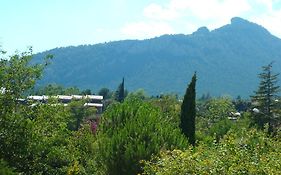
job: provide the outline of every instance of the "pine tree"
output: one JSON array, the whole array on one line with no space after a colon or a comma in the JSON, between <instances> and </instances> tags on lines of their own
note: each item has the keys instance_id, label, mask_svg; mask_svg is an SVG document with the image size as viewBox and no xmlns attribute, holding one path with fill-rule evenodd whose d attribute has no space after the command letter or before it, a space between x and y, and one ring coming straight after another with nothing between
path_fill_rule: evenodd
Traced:
<instances>
[{"instance_id":1,"label":"pine tree","mask_svg":"<svg viewBox=\"0 0 281 175\"><path fill-rule=\"evenodd\" d=\"M190 144L195 145L195 128L196 106L196 101L195 103L196 96L196 92L195 88L196 84L196 74L195 72L190 83L186 91L183 102L181 108L180 124L180 128L182 129L183 134L187 137Z\"/></svg>"},{"instance_id":2,"label":"pine tree","mask_svg":"<svg viewBox=\"0 0 281 175\"><path fill-rule=\"evenodd\" d=\"M264 124L268 123L270 128L272 129L273 122L274 118L274 113L277 108L277 104L275 100L276 100L278 96L277 95L280 90L280 88L277 84L278 80L277 79L279 74L274 74L272 71L272 66L273 62L271 62L271 63L267 65L262 67L262 73L259 74L260 81L258 89L252 97L252 102L254 105L254 107L258 109L259 113L259 114L255 115L254 121L258 124L259 128L264 126Z\"/></svg>"},{"instance_id":3,"label":"pine tree","mask_svg":"<svg viewBox=\"0 0 281 175\"><path fill-rule=\"evenodd\" d=\"M116 100L121 103L122 102L124 101L125 97L124 81L124 77L122 81L122 82L118 87L117 91L116 92Z\"/></svg>"}]
</instances>

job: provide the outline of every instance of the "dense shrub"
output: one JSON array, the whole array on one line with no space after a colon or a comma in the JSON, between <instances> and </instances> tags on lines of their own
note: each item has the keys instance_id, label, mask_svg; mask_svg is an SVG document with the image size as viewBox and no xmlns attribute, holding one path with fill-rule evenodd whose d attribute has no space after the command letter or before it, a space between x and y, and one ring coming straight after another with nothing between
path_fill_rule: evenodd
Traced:
<instances>
[{"instance_id":1,"label":"dense shrub","mask_svg":"<svg viewBox=\"0 0 281 175\"><path fill-rule=\"evenodd\" d=\"M234 112L235 110L234 106L231 101L231 99L224 97L220 97L222 98L213 98L207 101L201 102L199 103L197 107L198 111L197 113L198 115L196 119L196 134L197 140L202 141L204 141L204 143L212 143L213 141L214 136L218 142L220 138L221 138L233 127L239 123L244 122L244 120L240 120L238 117L239 122L235 121L232 121L228 119L230 112Z\"/></svg>"},{"instance_id":2,"label":"dense shrub","mask_svg":"<svg viewBox=\"0 0 281 175\"><path fill-rule=\"evenodd\" d=\"M192 174L225 174L229 175L233 174L279 174L281 169L281 136L273 138L269 137L263 132L258 131L255 129L248 130L240 128L240 131L236 132L232 130L218 143L214 142L212 146L203 144L199 144L196 148L191 148L184 151L179 150L167 151L162 151L159 157L155 157L149 161L145 161L144 174L154 175L159 174L163 175Z\"/></svg>"},{"instance_id":3,"label":"dense shrub","mask_svg":"<svg viewBox=\"0 0 281 175\"><path fill-rule=\"evenodd\" d=\"M98 146L96 151L100 165L106 165L107 170L106 174L136 174L142 171L139 161L143 159L149 160L152 154L158 154L161 149L183 149L187 145L186 140L179 130L174 124L170 123L166 116L164 116L158 108L154 107L148 103L134 99L130 99L121 104L117 103L108 108L101 121L100 128L97 135L97 142Z\"/></svg>"},{"instance_id":4,"label":"dense shrub","mask_svg":"<svg viewBox=\"0 0 281 175\"><path fill-rule=\"evenodd\" d=\"M71 131L68 127L72 117L81 117L71 110L59 104L50 102L48 104L27 102L24 104L20 103L18 99L23 98L26 93L34 86L35 82L39 77L44 67L43 65L34 65L30 64L32 56L32 51L26 53L18 54L12 56L7 60L0 58L0 86L1 90L0 97L0 174L13 174L14 170L18 174L57 174L57 175L69 173L70 174L94 174L94 157L88 156L92 149L88 144L93 142L93 136L91 130ZM81 132L84 137L76 138Z\"/></svg>"},{"instance_id":5,"label":"dense shrub","mask_svg":"<svg viewBox=\"0 0 281 175\"><path fill-rule=\"evenodd\" d=\"M0 174L3 175L14 175L19 174L15 172L13 168L9 167L5 161L1 159L0 160Z\"/></svg>"}]
</instances>

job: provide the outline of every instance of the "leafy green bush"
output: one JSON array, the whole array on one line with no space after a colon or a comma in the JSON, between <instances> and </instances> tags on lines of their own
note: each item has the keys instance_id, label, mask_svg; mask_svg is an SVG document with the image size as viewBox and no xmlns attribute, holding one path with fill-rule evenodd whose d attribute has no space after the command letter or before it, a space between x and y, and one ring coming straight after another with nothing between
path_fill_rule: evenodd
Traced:
<instances>
[{"instance_id":1,"label":"leafy green bush","mask_svg":"<svg viewBox=\"0 0 281 175\"><path fill-rule=\"evenodd\" d=\"M217 98L209 100L206 104L206 113L203 114L203 117L207 117L211 122L216 122L220 120L224 119L228 117L230 112L234 112L235 110L234 106L232 103L231 99L226 97L221 97L223 98Z\"/></svg>"},{"instance_id":2,"label":"leafy green bush","mask_svg":"<svg viewBox=\"0 0 281 175\"><path fill-rule=\"evenodd\" d=\"M240 127L240 131L236 132L232 130L218 143L214 142L211 146L200 143L197 147L188 149L184 151L179 150L167 151L162 151L159 157L155 157L149 161L145 161L144 172L143 174L150 175L154 175L159 174L163 175L190 174L225 174L229 175L233 174L280 174L281 166L281 137L270 138L263 132L258 131L255 129L247 130Z\"/></svg>"},{"instance_id":3,"label":"leafy green bush","mask_svg":"<svg viewBox=\"0 0 281 175\"><path fill-rule=\"evenodd\" d=\"M205 102L200 102L198 106L198 115L196 119L196 132L197 140L202 141L209 144L213 142L213 141L214 136L218 142L220 138L221 138L233 127L238 123L236 121L232 121L228 119L230 112L234 112L235 110L234 106L229 98L223 97L221 98L214 98Z\"/></svg>"},{"instance_id":4,"label":"leafy green bush","mask_svg":"<svg viewBox=\"0 0 281 175\"><path fill-rule=\"evenodd\" d=\"M97 168L96 151L95 146L96 148L96 139L91 130L89 124L84 124L78 131L73 133L72 137L69 140L68 151L69 149L71 153L75 158L72 163L68 168L68 175L85 174L91 174L100 175L105 174L104 172L103 166Z\"/></svg>"},{"instance_id":5,"label":"leafy green bush","mask_svg":"<svg viewBox=\"0 0 281 175\"><path fill-rule=\"evenodd\" d=\"M15 172L13 168L9 167L5 161L1 159L0 160L0 175L14 175L19 174Z\"/></svg>"},{"instance_id":6,"label":"leafy green bush","mask_svg":"<svg viewBox=\"0 0 281 175\"><path fill-rule=\"evenodd\" d=\"M99 160L99 165L101 166L105 165L107 171L106 174L136 174L141 172L141 166L139 162L141 159L149 160L152 154L158 154L160 150L165 149L185 148L187 144L185 137L181 134L180 130L164 116L158 108L154 107L150 104L136 99L130 99L121 104L117 103L109 107L102 118L100 128L97 135L97 148L96 152L98 155L97 160Z\"/></svg>"},{"instance_id":7,"label":"leafy green bush","mask_svg":"<svg viewBox=\"0 0 281 175\"><path fill-rule=\"evenodd\" d=\"M157 98L149 100L149 103L158 108L159 108L164 115L167 116L167 120L168 119L177 126L179 126L180 122L180 116L181 104L177 99L175 96L169 95L164 95L160 97L162 98Z\"/></svg>"},{"instance_id":8,"label":"leafy green bush","mask_svg":"<svg viewBox=\"0 0 281 175\"><path fill-rule=\"evenodd\" d=\"M56 102L47 104L39 103L34 106L30 103L22 104L18 101L24 94L34 86L35 81L39 78L44 66L42 65L34 65L30 64L32 53L28 52L26 53L18 54L11 56L9 60L0 59L0 78L1 88L4 87L6 92L0 92L0 174L13 174L13 171L19 172L16 174L57 174L57 175L69 173L70 174L96 174L93 166L95 166L94 158L89 155L93 150L89 143L94 143L94 137L89 128L75 132L68 129L71 118L78 118L82 116L79 109L75 111L66 108ZM84 137L77 137L81 135Z\"/></svg>"}]
</instances>

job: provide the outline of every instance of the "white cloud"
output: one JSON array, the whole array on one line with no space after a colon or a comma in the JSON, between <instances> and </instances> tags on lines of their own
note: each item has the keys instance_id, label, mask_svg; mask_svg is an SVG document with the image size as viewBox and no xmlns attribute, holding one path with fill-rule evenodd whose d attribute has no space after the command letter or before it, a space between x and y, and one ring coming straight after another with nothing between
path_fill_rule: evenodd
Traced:
<instances>
[{"instance_id":1,"label":"white cloud","mask_svg":"<svg viewBox=\"0 0 281 175\"><path fill-rule=\"evenodd\" d=\"M227 16L231 16L232 17L240 14L251 9L251 7L247 1L243 0L195 0L197 1L191 0L171 0L169 4L162 5L153 3L148 6L144 9L144 16L153 19L157 18L158 19L174 19L187 16L187 15L191 15L196 18L203 20L214 18L219 18Z\"/></svg>"},{"instance_id":2,"label":"white cloud","mask_svg":"<svg viewBox=\"0 0 281 175\"><path fill-rule=\"evenodd\" d=\"M177 12L172 9L168 8L164 8L164 7L158 4L153 3L146 7L143 11L143 15L148 18L152 19L161 20L171 20L175 19L180 15Z\"/></svg>"},{"instance_id":3,"label":"white cloud","mask_svg":"<svg viewBox=\"0 0 281 175\"><path fill-rule=\"evenodd\" d=\"M281 38L281 30L280 32L281 25L280 20L281 22L281 10L275 11L272 10L267 13L262 14L258 16L254 16L250 18L250 20L261 25L267 29L274 35L279 36L277 37Z\"/></svg>"},{"instance_id":4,"label":"white cloud","mask_svg":"<svg viewBox=\"0 0 281 175\"><path fill-rule=\"evenodd\" d=\"M191 34L196 31L199 27L200 25L193 23L188 23L184 24L183 28L184 26L184 31L186 31L186 34Z\"/></svg>"},{"instance_id":5,"label":"white cloud","mask_svg":"<svg viewBox=\"0 0 281 175\"><path fill-rule=\"evenodd\" d=\"M222 26L230 22L230 18L237 16L244 18L262 25L270 31L273 35L281 36L281 10L273 9L277 2L281 4L280 0L170 0L167 4L153 3L144 8L142 16L143 14L144 20L128 24L122 28L122 32L130 37L134 36L137 38L146 38L156 36L167 33L174 33L174 31L182 33L191 33L201 26L206 26L211 30Z\"/></svg>"},{"instance_id":6,"label":"white cloud","mask_svg":"<svg viewBox=\"0 0 281 175\"><path fill-rule=\"evenodd\" d=\"M148 38L165 34L170 34L174 33L174 32L171 26L166 23L162 22L133 22L135 23L130 23L124 26L121 30L121 32L131 38L136 38L141 39Z\"/></svg>"},{"instance_id":7,"label":"white cloud","mask_svg":"<svg viewBox=\"0 0 281 175\"><path fill-rule=\"evenodd\" d=\"M262 5L265 7L266 7L267 10L272 10L273 5L273 1L271 0L256 0L255 3Z\"/></svg>"},{"instance_id":8,"label":"white cloud","mask_svg":"<svg viewBox=\"0 0 281 175\"><path fill-rule=\"evenodd\" d=\"M177 21L185 21L189 24L183 24L186 26L193 26L187 31L194 30L194 26L201 27L202 25L206 26L211 29L217 28L223 25L228 23L232 17L236 16L240 16L247 11L251 10L251 6L247 1L243 0L195 0L172 0L166 4L157 4L153 3L149 5L144 9L143 14L147 19L152 20L169 21L170 24L177 23ZM192 21L187 19L192 19L193 24L190 24Z\"/></svg>"}]
</instances>

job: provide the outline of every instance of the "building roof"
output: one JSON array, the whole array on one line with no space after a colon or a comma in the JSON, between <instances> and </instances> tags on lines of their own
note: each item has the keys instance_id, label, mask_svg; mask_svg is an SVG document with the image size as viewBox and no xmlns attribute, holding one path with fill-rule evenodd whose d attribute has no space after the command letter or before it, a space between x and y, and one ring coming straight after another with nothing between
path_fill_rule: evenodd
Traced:
<instances>
[{"instance_id":1,"label":"building roof","mask_svg":"<svg viewBox=\"0 0 281 175\"><path fill-rule=\"evenodd\" d=\"M31 100L36 100L37 101L44 100L44 96L28 96L27 98Z\"/></svg>"},{"instance_id":2,"label":"building roof","mask_svg":"<svg viewBox=\"0 0 281 175\"><path fill-rule=\"evenodd\" d=\"M72 98L75 99L79 100L83 99L83 96L81 95L72 95Z\"/></svg>"},{"instance_id":3,"label":"building roof","mask_svg":"<svg viewBox=\"0 0 281 175\"><path fill-rule=\"evenodd\" d=\"M89 99L102 100L103 100L103 96L95 95L86 95L85 97Z\"/></svg>"},{"instance_id":4,"label":"building roof","mask_svg":"<svg viewBox=\"0 0 281 175\"><path fill-rule=\"evenodd\" d=\"M103 107L103 104L95 103L85 103L84 106L93 107Z\"/></svg>"},{"instance_id":5,"label":"building roof","mask_svg":"<svg viewBox=\"0 0 281 175\"><path fill-rule=\"evenodd\" d=\"M57 98L61 100L71 100L72 98L72 96L62 95L57 95Z\"/></svg>"}]
</instances>

